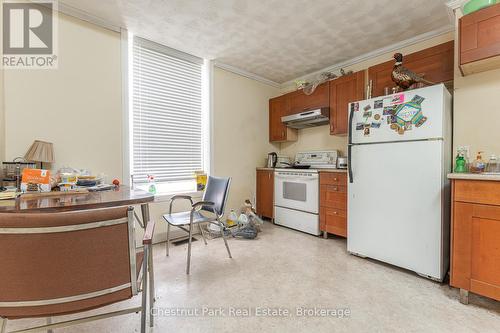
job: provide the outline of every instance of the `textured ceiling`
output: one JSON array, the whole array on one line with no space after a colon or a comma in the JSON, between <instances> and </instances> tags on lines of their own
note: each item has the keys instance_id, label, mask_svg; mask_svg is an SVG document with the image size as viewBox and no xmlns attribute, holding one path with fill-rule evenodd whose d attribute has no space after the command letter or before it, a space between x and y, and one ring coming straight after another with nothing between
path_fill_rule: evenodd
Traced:
<instances>
[{"instance_id":1,"label":"textured ceiling","mask_svg":"<svg viewBox=\"0 0 500 333\"><path fill-rule=\"evenodd\" d=\"M125 27L137 35L195 55L225 63L280 83L394 43L449 25L445 4L447 0L265 0L108 0L60 0L65 4L87 12L120 26Z\"/></svg>"}]
</instances>

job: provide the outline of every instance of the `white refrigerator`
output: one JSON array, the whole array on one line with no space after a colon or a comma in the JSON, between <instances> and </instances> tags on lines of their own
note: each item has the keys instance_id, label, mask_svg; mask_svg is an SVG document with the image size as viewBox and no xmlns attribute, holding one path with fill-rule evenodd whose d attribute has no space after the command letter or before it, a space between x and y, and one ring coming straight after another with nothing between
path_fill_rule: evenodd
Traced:
<instances>
[{"instance_id":1,"label":"white refrigerator","mask_svg":"<svg viewBox=\"0 0 500 333\"><path fill-rule=\"evenodd\" d=\"M451 169L451 124L451 96L445 86L442 84L349 104L349 124L348 169L349 173L348 192L348 232L347 247L349 252L358 256L371 258L410 270L430 279L442 281L449 267L449 212L450 192L447 174Z\"/></svg>"}]
</instances>

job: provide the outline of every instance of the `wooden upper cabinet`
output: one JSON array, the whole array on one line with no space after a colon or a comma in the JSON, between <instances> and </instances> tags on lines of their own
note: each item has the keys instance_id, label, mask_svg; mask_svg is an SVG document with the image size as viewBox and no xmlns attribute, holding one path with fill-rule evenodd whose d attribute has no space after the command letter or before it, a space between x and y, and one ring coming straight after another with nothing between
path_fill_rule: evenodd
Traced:
<instances>
[{"instance_id":1,"label":"wooden upper cabinet","mask_svg":"<svg viewBox=\"0 0 500 333\"><path fill-rule=\"evenodd\" d=\"M357 101L364 99L365 81L365 71L361 71L338 78L334 80L330 81L330 135L345 135L348 131L348 104Z\"/></svg>"},{"instance_id":2,"label":"wooden upper cabinet","mask_svg":"<svg viewBox=\"0 0 500 333\"><path fill-rule=\"evenodd\" d=\"M450 41L421 51L406 55L404 53L403 65L418 74L423 75L425 79L435 83L445 83L454 80L454 41ZM375 97L384 95L384 88L387 87L391 88L396 86L392 80L391 75L395 61L392 60L373 66L368 69L369 80L372 80L373 86L372 97Z\"/></svg>"},{"instance_id":3,"label":"wooden upper cabinet","mask_svg":"<svg viewBox=\"0 0 500 333\"><path fill-rule=\"evenodd\" d=\"M281 117L288 115L289 105L288 95L284 95L269 100L269 142L276 142L293 141L297 140L297 130L286 127L281 121Z\"/></svg>"},{"instance_id":4,"label":"wooden upper cabinet","mask_svg":"<svg viewBox=\"0 0 500 333\"><path fill-rule=\"evenodd\" d=\"M488 70L500 68L500 3L462 17L459 21L459 41L460 49L459 56L460 68L463 75L471 74L481 72Z\"/></svg>"},{"instance_id":5,"label":"wooden upper cabinet","mask_svg":"<svg viewBox=\"0 0 500 333\"><path fill-rule=\"evenodd\" d=\"M329 82L325 82L317 87L311 95L307 95L303 93L303 90L298 90L288 94L289 98L289 114L299 113L305 110L316 109L316 108L327 107L329 106Z\"/></svg>"}]
</instances>

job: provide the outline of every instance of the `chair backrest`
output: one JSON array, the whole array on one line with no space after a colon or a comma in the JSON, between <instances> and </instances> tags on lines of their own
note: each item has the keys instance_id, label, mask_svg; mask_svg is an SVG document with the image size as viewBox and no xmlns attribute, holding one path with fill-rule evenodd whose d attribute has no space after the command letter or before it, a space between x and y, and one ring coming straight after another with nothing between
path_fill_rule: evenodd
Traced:
<instances>
[{"instance_id":1,"label":"chair backrest","mask_svg":"<svg viewBox=\"0 0 500 333\"><path fill-rule=\"evenodd\" d=\"M50 213L0 213L0 317L9 318L16 318L58 315L84 311L127 299L137 293L137 261L135 247L133 208L121 207L105 209Z\"/></svg>"},{"instance_id":2,"label":"chair backrest","mask_svg":"<svg viewBox=\"0 0 500 333\"><path fill-rule=\"evenodd\" d=\"M225 213L224 212L230 188L231 178L219 177L215 177L209 176L206 188L203 197L203 201L210 201L215 203L213 209L210 207L203 207L203 210L209 211L221 216Z\"/></svg>"}]
</instances>

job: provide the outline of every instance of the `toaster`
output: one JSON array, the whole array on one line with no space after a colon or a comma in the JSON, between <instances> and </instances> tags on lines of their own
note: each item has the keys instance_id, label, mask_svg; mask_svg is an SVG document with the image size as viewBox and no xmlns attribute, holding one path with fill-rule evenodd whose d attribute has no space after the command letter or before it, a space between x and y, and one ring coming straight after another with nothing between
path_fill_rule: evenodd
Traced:
<instances>
[{"instance_id":1,"label":"toaster","mask_svg":"<svg viewBox=\"0 0 500 333\"><path fill-rule=\"evenodd\" d=\"M348 165L347 166L348 162L347 157L338 157L337 160L337 168L340 169L347 169Z\"/></svg>"}]
</instances>

